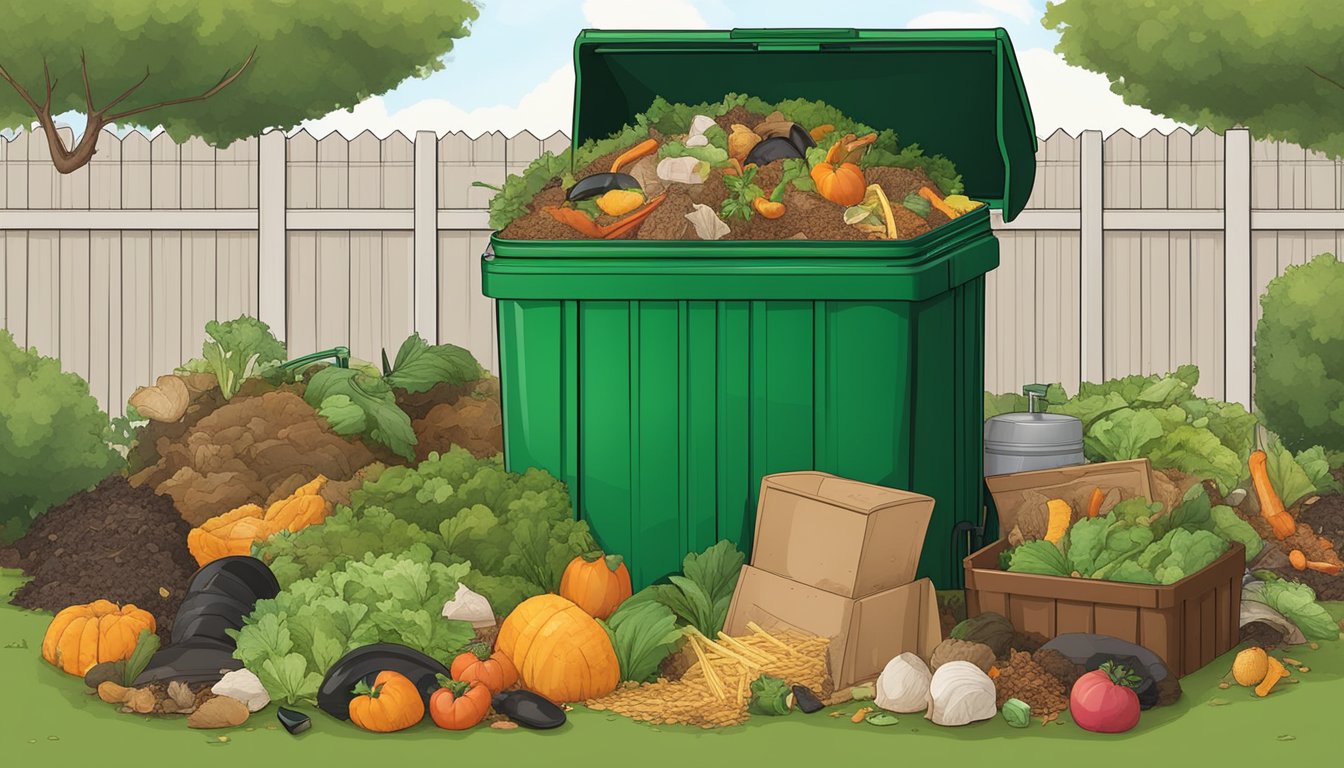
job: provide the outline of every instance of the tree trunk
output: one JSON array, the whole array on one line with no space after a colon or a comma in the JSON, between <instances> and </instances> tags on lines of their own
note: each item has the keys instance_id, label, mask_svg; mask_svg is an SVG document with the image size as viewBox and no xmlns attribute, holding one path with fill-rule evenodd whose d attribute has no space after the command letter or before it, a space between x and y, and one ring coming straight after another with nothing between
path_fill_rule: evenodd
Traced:
<instances>
[{"instance_id":1,"label":"tree trunk","mask_svg":"<svg viewBox=\"0 0 1344 768\"><path fill-rule=\"evenodd\" d=\"M78 144L71 150L67 150L52 117L45 114L39 121L48 141L50 155L54 166L61 174L70 174L87 165L96 153L96 145L104 123L94 115L90 115L83 134Z\"/></svg>"}]
</instances>

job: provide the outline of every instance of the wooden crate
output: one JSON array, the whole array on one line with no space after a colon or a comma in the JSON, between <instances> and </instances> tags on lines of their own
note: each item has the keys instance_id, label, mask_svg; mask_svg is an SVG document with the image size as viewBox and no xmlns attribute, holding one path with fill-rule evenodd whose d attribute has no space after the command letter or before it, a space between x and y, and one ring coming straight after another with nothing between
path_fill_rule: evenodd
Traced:
<instances>
[{"instance_id":1,"label":"wooden crate","mask_svg":"<svg viewBox=\"0 0 1344 768\"><path fill-rule=\"evenodd\" d=\"M1147 585L1007 572L999 569L999 555L1010 545L1001 539L964 559L965 587L968 617L991 611L1007 617L1018 631L1038 633L1048 638L1074 632L1105 634L1139 644L1157 654L1177 677L1192 673L1232 648L1238 641L1241 589L1245 558L1244 546L1234 542L1228 552L1199 572L1171 585Z\"/></svg>"}]
</instances>

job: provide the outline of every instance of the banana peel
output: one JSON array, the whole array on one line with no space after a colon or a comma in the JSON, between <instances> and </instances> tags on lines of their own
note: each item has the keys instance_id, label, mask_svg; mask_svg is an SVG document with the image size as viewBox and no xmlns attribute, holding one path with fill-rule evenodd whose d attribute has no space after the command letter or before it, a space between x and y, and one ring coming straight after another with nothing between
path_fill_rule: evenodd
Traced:
<instances>
[{"instance_id":1,"label":"banana peel","mask_svg":"<svg viewBox=\"0 0 1344 768\"><path fill-rule=\"evenodd\" d=\"M865 197L860 203L845 210L844 217L845 223L856 227L866 232L878 234L887 239L897 239L898 235L891 204L879 184L871 184L866 188Z\"/></svg>"}]
</instances>

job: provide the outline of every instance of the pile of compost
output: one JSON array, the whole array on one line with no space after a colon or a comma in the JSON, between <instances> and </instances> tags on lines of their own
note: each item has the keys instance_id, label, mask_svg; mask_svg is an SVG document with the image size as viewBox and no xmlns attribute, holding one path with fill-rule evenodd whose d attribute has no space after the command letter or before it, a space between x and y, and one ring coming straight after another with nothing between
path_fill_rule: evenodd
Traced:
<instances>
[{"instance_id":1,"label":"pile of compost","mask_svg":"<svg viewBox=\"0 0 1344 768\"><path fill-rule=\"evenodd\" d=\"M26 535L0 554L0 564L21 569L33 578L16 592L11 601L16 606L55 612L72 605L104 599L117 603L131 603L154 614L159 635L165 640L196 564L186 548L187 523L180 517L171 499L146 488L134 488L120 475L105 479L95 489L77 494L39 517Z\"/></svg>"},{"instance_id":2,"label":"pile of compost","mask_svg":"<svg viewBox=\"0 0 1344 768\"><path fill-rule=\"evenodd\" d=\"M943 157L927 158L914 147L897 147L893 132L871 130L819 102L789 101L773 105L748 97L727 97L723 103L692 108L659 100L618 134L533 163L521 176L511 178L491 202L492 222L504 239L773 240L797 239L827 241L901 240L918 237L981 205L962 196L960 178Z\"/></svg>"}]
</instances>

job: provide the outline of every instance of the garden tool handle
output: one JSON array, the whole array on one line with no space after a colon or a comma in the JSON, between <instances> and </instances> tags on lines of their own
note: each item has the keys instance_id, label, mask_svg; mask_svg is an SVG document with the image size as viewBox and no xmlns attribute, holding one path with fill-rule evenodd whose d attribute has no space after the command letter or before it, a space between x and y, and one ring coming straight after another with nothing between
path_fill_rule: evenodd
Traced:
<instances>
[{"instance_id":1,"label":"garden tool handle","mask_svg":"<svg viewBox=\"0 0 1344 768\"><path fill-rule=\"evenodd\" d=\"M1038 399L1044 399L1048 392L1048 385L1039 384L1031 384L1023 386L1023 393L1028 399L1028 413L1037 413L1036 406Z\"/></svg>"},{"instance_id":2,"label":"garden tool handle","mask_svg":"<svg viewBox=\"0 0 1344 768\"><path fill-rule=\"evenodd\" d=\"M327 350L323 350L299 357L282 364L283 369L295 369L310 363L319 361L328 358L334 358L338 368L349 368L350 351L348 347L338 346Z\"/></svg>"}]
</instances>

